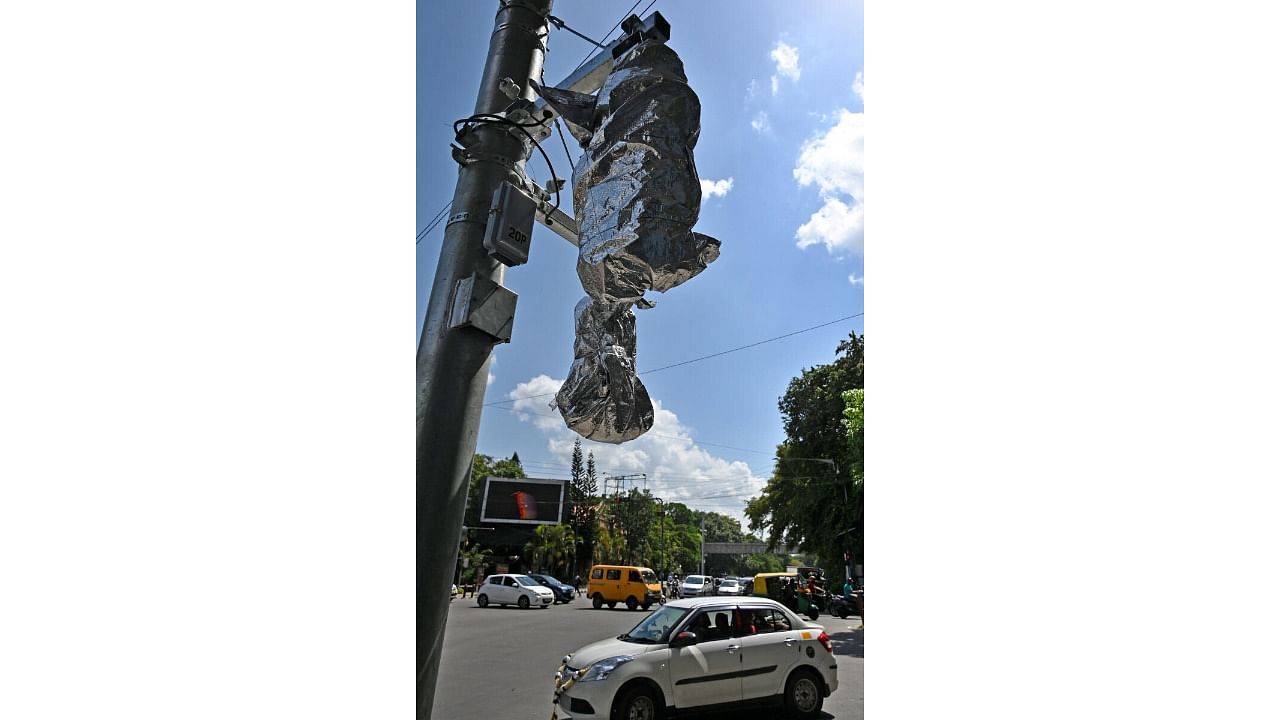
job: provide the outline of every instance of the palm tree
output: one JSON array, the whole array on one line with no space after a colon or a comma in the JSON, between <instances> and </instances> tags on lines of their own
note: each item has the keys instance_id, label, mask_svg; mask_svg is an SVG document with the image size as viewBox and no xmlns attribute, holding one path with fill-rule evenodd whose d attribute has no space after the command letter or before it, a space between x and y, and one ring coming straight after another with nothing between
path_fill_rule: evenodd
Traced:
<instances>
[{"instance_id":1,"label":"palm tree","mask_svg":"<svg viewBox=\"0 0 1280 720\"><path fill-rule=\"evenodd\" d=\"M525 546L524 550L530 560L531 568L549 570L554 574L566 568L574 553L577 539L571 528L566 525L540 525L535 529L533 538Z\"/></svg>"}]
</instances>

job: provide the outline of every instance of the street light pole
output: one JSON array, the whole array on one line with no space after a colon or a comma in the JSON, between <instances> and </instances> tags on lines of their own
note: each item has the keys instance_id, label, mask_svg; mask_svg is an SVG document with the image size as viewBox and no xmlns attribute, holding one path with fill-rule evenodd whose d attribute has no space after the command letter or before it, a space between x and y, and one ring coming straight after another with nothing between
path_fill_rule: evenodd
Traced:
<instances>
[{"instance_id":1,"label":"street light pole","mask_svg":"<svg viewBox=\"0 0 1280 720\"><path fill-rule=\"evenodd\" d=\"M509 340L510 316L514 315L515 295L503 288L504 266L487 252L483 243L488 214L496 191L505 182L523 186L523 166L533 148L508 126L496 122L477 125L465 150L454 152L460 168L417 354L417 642L417 719L430 720L448 610L447 596L456 559L467 494L467 480L476 447L492 345ZM514 80L526 101L536 99L528 81L541 75L552 0L500 0L474 113L501 113L512 101L501 89L504 78Z\"/></svg>"}]
</instances>

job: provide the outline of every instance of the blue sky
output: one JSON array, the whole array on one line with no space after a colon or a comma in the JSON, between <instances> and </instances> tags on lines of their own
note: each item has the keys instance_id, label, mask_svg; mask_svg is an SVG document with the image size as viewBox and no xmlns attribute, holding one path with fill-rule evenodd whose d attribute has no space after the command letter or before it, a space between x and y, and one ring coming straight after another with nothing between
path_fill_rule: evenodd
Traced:
<instances>
[{"instance_id":1,"label":"blue sky","mask_svg":"<svg viewBox=\"0 0 1280 720\"><path fill-rule=\"evenodd\" d=\"M648 12L661 11L672 25L671 47L682 57L689 82L702 101L702 133L694 154L705 195L697 230L722 240L721 257L699 276L657 298L655 309L637 310L638 370L656 368L779 336L863 311L862 68L862 2L806 2L801 13L794 3L688 2L658 0ZM837 342L864 325L860 317L745 350L641 377L655 403L655 426L644 437L618 446L582 441L602 473L646 473L650 490L663 497L741 518L742 503L757 492L771 472L773 448L784 439L776 402L791 379L807 367L832 361ZM498 2L419 6L417 231L451 198L458 171L448 152L452 121L471 113ZM575 275L576 248L548 230L536 225L529 264L507 270L505 284L519 296L512 342L495 348L486 403L555 392L572 361L573 306L584 294ZM574 438L545 397L486 406L476 451L502 457L518 452L530 476L566 478ZM633 3L556 0L552 13L580 32L599 40ZM552 85L567 75L593 48L575 36L552 28L544 77ZM417 245L417 330L419 334L444 230L440 225ZM560 177L570 176L570 165L556 136L543 143ZM537 152L527 166L538 181L550 178Z\"/></svg>"}]
</instances>

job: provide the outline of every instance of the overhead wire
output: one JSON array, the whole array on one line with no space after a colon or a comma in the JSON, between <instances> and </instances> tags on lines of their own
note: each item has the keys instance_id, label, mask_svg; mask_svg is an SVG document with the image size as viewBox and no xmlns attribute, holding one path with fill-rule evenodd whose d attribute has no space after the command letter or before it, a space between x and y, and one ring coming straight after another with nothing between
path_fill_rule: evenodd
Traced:
<instances>
[{"instance_id":1,"label":"overhead wire","mask_svg":"<svg viewBox=\"0 0 1280 720\"><path fill-rule=\"evenodd\" d=\"M452 200L450 200L439 210L422 230L420 230L417 236L416 244L420 243L422 239L436 227L442 219L447 211L452 206Z\"/></svg>"},{"instance_id":2,"label":"overhead wire","mask_svg":"<svg viewBox=\"0 0 1280 720\"><path fill-rule=\"evenodd\" d=\"M747 349L790 337L841 322L863 316L866 313L857 313L842 318L745 345L680 362L654 369L642 371L636 374L647 374L685 365ZM552 392L501 400L497 400L484 403L484 407L517 402L522 400L526 400L552 396L557 393Z\"/></svg>"},{"instance_id":3,"label":"overhead wire","mask_svg":"<svg viewBox=\"0 0 1280 720\"><path fill-rule=\"evenodd\" d=\"M603 37L606 44L609 38L612 34L621 24L626 18L630 16L635 9L644 0L637 0L632 6L610 29ZM593 56L594 51L589 51L587 55L575 66L572 72L577 70Z\"/></svg>"}]
</instances>

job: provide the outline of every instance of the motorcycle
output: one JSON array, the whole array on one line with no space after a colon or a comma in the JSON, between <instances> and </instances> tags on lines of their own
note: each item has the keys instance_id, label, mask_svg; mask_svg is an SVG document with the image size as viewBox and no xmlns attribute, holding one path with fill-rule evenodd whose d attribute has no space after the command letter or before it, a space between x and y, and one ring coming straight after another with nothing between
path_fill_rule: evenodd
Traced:
<instances>
[{"instance_id":1,"label":"motorcycle","mask_svg":"<svg viewBox=\"0 0 1280 720\"><path fill-rule=\"evenodd\" d=\"M856 597L858 596L856 592L853 597L849 598L839 595L832 595L827 608L831 615L844 619L851 615L858 614Z\"/></svg>"}]
</instances>

